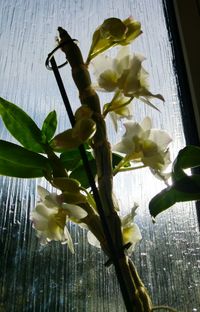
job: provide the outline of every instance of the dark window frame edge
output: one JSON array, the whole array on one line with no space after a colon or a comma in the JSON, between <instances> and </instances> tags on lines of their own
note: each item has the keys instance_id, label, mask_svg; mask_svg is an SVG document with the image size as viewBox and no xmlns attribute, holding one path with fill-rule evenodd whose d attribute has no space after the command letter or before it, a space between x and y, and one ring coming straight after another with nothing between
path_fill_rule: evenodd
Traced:
<instances>
[{"instance_id":1,"label":"dark window frame edge","mask_svg":"<svg viewBox=\"0 0 200 312\"><path fill-rule=\"evenodd\" d=\"M189 58L188 47L188 36L191 34L194 49L195 37L196 33L193 33L191 29L187 36L184 32L183 24L185 20L184 18L185 6L188 1L176 0L162 0L163 4L164 12L173 54L173 64L175 72L180 102L180 106L183 122L185 139L187 145L192 144L200 146L200 75L193 77L194 64L191 66L191 54ZM190 10L194 10L196 8L199 19L198 18L189 26L194 28L195 22L200 24L200 0L191 0L190 3L191 7ZM196 205L197 217L200 229L200 201L196 201ZM192 170L196 173L200 173L199 167L198 169ZM200 43L198 47L199 51L199 61L200 59ZM192 19L193 15L188 18ZM199 90L198 86L199 83Z\"/></svg>"}]
</instances>

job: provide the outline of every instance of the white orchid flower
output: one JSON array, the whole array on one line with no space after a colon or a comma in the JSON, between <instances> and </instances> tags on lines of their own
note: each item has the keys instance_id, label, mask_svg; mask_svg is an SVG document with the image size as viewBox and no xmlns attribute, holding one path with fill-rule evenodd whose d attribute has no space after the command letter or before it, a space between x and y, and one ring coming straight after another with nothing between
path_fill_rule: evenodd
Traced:
<instances>
[{"instance_id":1,"label":"white orchid flower","mask_svg":"<svg viewBox=\"0 0 200 312\"><path fill-rule=\"evenodd\" d=\"M135 210L137 209L137 206L134 206L129 214L128 214L124 217L120 218L121 220L122 229L122 233L124 245L127 245L129 242L131 245L128 249L129 253L132 253L134 249L136 244L142 239L141 233L138 226L134 222L134 218L136 214ZM101 248L101 246L99 241L91 231L88 231L87 235L88 241L91 245L97 247L97 248Z\"/></svg>"},{"instance_id":2,"label":"white orchid flower","mask_svg":"<svg viewBox=\"0 0 200 312\"><path fill-rule=\"evenodd\" d=\"M93 62L94 70L95 68L94 74L96 75L98 84L97 88L102 91L112 92L116 92L121 97L121 101L123 101L123 97L138 98L147 104L155 108L156 108L150 101L151 98L157 98L160 100L164 101L162 95L158 94L152 94L149 90L148 78L148 74L146 70L142 67L142 62L146 59L141 55L135 53L132 57L129 53L129 49L125 47L120 50L116 58L113 59L107 56L103 55L98 55ZM115 96L118 102L117 109L119 109L119 99ZM114 106L114 102L112 100L112 107Z\"/></svg>"},{"instance_id":3,"label":"white orchid flower","mask_svg":"<svg viewBox=\"0 0 200 312\"><path fill-rule=\"evenodd\" d=\"M142 239L142 236L139 228L137 224L135 223L134 222L134 218L136 214L137 205L136 205L132 208L131 212L122 218L121 219L123 234L123 240L125 245L129 243L131 244L130 248L128 250L130 254L132 253L134 249L136 244Z\"/></svg>"},{"instance_id":4,"label":"white orchid flower","mask_svg":"<svg viewBox=\"0 0 200 312\"><path fill-rule=\"evenodd\" d=\"M141 124L131 121L124 123L126 131L120 142L113 146L113 151L117 151L126 155L124 161L142 162L146 166L150 167L153 171L159 175L162 175L164 171L170 162L170 158L168 146L172 139L165 130L152 129L152 123L150 118L146 117Z\"/></svg>"},{"instance_id":5,"label":"white orchid flower","mask_svg":"<svg viewBox=\"0 0 200 312\"><path fill-rule=\"evenodd\" d=\"M38 186L38 192L42 201L38 203L35 208L31 213L31 220L33 221L33 225L37 232L37 235L40 239L42 244L44 244L53 240L68 244L68 246L72 253L74 253L73 243L69 232L66 225L67 221L71 218L78 221L86 217L87 213L79 206L60 202L60 200L57 194L48 192L44 187Z\"/></svg>"}]
</instances>

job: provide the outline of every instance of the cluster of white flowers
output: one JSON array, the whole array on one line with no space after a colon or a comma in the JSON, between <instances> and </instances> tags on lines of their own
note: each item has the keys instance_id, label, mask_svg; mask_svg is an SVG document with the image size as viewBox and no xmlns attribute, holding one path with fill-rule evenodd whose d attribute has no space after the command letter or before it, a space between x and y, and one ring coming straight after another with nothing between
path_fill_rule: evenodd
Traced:
<instances>
[{"instance_id":1,"label":"cluster of white flowers","mask_svg":"<svg viewBox=\"0 0 200 312\"><path fill-rule=\"evenodd\" d=\"M164 172L167 167L170 163L170 156L168 146L172 139L166 131L152 128L152 123L150 118L146 117L140 124L136 122L129 121L124 124L126 131L120 142L113 146L113 150L122 153L126 155L126 161L138 162L142 162L146 166L150 167L153 171L164 178L165 176ZM166 178L169 176L166 174Z\"/></svg>"},{"instance_id":2,"label":"cluster of white flowers","mask_svg":"<svg viewBox=\"0 0 200 312\"><path fill-rule=\"evenodd\" d=\"M67 204L60 201L60 197L53 193L48 192L44 187L38 186L38 191L41 201L37 204L35 208L31 214L31 220L33 221L33 225L37 232L37 235L40 239L41 244L45 244L53 240L56 241L60 241L64 244L67 244L72 253L74 253L74 249L72 239L70 234L67 228L67 222L72 218L74 222L76 219L80 226L87 229L86 224L80 222L88 215L82 208L76 205ZM131 243L130 251L132 252L137 242L141 240L141 234L139 229L137 225L133 222L136 214L135 211L137 207L134 207L131 212L131 213L121 219L124 244ZM88 230L88 242L92 245L96 247L100 248L100 243L94 235Z\"/></svg>"},{"instance_id":3,"label":"cluster of white flowers","mask_svg":"<svg viewBox=\"0 0 200 312\"><path fill-rule=\"evenodd\" d=\"M139 228L135 222L134 224L134 218L136 214L136 212L137 206L135 205L132 209L130 213L123 217L121 219L122 233L124 245L130 244L129 249L128 248L129 253L132 253L134 249L136 244L142 239L142 236ZM92 232L88 231L88 240L90 244L98 248L102 247L101 246L100 243L97 239L93 234Z\"/></svg>"},{"instance_id":4,"label":"cluster of white flowers","mask_svg":"<svg viewBox=\"0 0 200 312\"><path fill-rule=\"evenodd\" d=\"M41 201L37 204L35 208L31 214L31 218L33 222L34 227L37 231L37 235L40 239L41 243L45 244L53 240L56 241L60 241L63 243L67 243L70 250L74 254L74 249L72 239L66 225L68 220L71 218L78 221L86 217L87 213L80 207L76 205L73 205L61 202L59 197L57 194L48 192L44 187L38 186L38 191Z\"/></svg>"},{"instance_id":5,"label":"cluster of white flowers","mask_svg":"<svg viewBox=\"0 0 200 312\"><path fill-rule=\"evenodd\" d=\"M92 63L94 67L94 73L97 78L98 85L96 86L97 90L111 92L115 92L113 99L110 103L106 105L106 111L108 112L112 111L119 115L123 116L127 116L127 109L126 104L128 105L130 103L130 99L137 98L154 108L156 108L150 101L151 98L156 98L160 100L165 101L161 94L154 94L149 91L148 76L147 71L143 68L142 63L145 59L142 55L136 54L130 55L128 47L122 47L118 54L116 58L113 59L105 55L98 55Z\"/></svg>"},{"instance_id":6,"label":"cluster of white flowers","mask_svg":"<svg viewBox=\"0 0 200 312\"><path fill-rule=\"evenodd\" d=\"M147 71L143 68L142 64L145 59L142 55L136 54L131 55L127 47L121 48L115 59L104 55L97 55L111 46L115 45L116 38L118 38L118 44L123 45L127 44L141 33L140 24L130 18L123 22L115 18L111 18L104 22L102 26L96 30L87 64L95 57L92 62L97 80L97 90L115 93L111 102L104 105L103 113L104 117L109 113L117 130L117 121L119 117L123 117L130 118L131 114L130 103L134 98L138 98L152 107L157 109L151 101L152 97L164 101L164 98L159 94L154 94L149 91L148 76ZM168 146L171 141L171 137L165 131L152 128L151 118L147 117L140 124L136 122L131 121L124 123L126 131L121 141L113 146L113 151L124 154L124 158L116 168L114 173L124 169L126 164L132 162L134 165L140 162L143 166L148 167L158 176L167 181L169 175L164 172L170 162L170 158ZM74 252L72 240L66 224L70 219L87 229L89 228L81 220L85 218L87 214L81 207L63 202L62 197L58 196L54 193L50 193L42 187L38 187L38 191L42 201L38 203L31 215L35 229L37 230L37 235L43 243L53 240L67 243L71 251ZM132 245L128 250L132 252L137 242L141 240L141 233L134 221L136 207L134 207L129 214L121 219L121 227L124 243ZM100 243L93 233L88 230L88 239L89 243L100 248ZM69 145L69 140L65 137L63 141ZM121 37L116 37L120 29ZM82 123L82 116L79 109L80 120Z\"/></svg>"}]
</instances>

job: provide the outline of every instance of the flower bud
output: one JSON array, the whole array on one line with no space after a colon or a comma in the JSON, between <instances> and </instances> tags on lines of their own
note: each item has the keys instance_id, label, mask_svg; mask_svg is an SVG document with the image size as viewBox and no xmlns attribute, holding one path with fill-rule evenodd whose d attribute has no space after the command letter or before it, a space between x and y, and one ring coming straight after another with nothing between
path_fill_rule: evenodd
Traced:
<instances>
[{"instance_id":1,"label":"flower bud","mask_svg":"<svg viewBox=\"0 0 200 312\"><path fill-rule=\"evenodd\" d=\"M90 61L99 54L103 52L113 46L118 45L127 45L142 33L141 28L141 24L130 17L123 21L117 18L110 18L105 20L102 25L97 28L93 35L92 42L86 64L89 64Z\"/></svg>"},{"instance_id":2,"label":"flower bud","mask_svg":"<svg viewBox=\"0 0 200 312\"><path fill-rule=\"evenodd\" d=\"M84 118L91 118L91 117L93 113L93 112L88 106L84 105L80 107L76 110L75 114L75 118L77 121Z\"/></svg>"},{"instance_id":3,"label":"flower bud","mask_svg":"<svg viewBox=\"0 0 200 312\"><path fill-rule=\"evenodd\" d=\"M96 131L96 123L90 118L82 118L84 119L79 119L76 123L74 128L73 129L73 135L74 137L78 137L81 141L83 143L87 141L88 139L92 138Z\"/></svg>"},{"instance_id":4,"label":"flower bud","mask_svg":"<svg viewBox=\"0 0 200 312\"><path fill-rule=\"evenodd\" d=\"M87 201L87 197L80 192L74 192L76 193L68 192L64 192L60 195L59 196L59 201L60 199L63 203L65 202L71 204L78 204L83 203Z\"/></svg>"},{"instance_id":5,"label":"flower bud","mask_svg":"<svg viewBox=\"0 0 200 312\"><path fill-rule=\"evenodd\" d=\"M53 181L53 185L57 188L58 188L63 191L66 191L74 193L79 192L80 185L79 181L75 180L76 179L67 178L63 177L65 178L54 178Z\"/></svg>"},{"instance_id":6,"label":"flower bud","mask_svg":"<svg viewBox=\"0 0 200 312\"><path fill-rule=\"evenodd\" d=\"M127 29L126 25L119 19L117 18L107 18L100 27L99 30L100 30L100 34L102 38L110 39L111 38L116 41L124 39L126 35Z\"/></svg>"},{"instance_id":7,"label":"flower bud","mask_svg":"<svg viewBox=\"0 0 200 312\"><path fill-rule=\"evenodd\" d=\"M74 136L74 132L72 131L75 129L69 129L61 133L56 136L51 140L50 144L53 150L57 152L63 152L67 150L72 149L79 147L82 143L82 141L80 137L76 136Z\"/></svg>"},{"instance_id":8,"label":"flower bud","mask_svg":"<svg viewBox=\"0 0 200 312\"><path fill-rule=\"evenodd\" d=\"M121 45L127 45L129 44L136 38L141 34L142 34L141 27L141 23L135 20L131 17L130 17L123 21L123 22L127 28L126 36L125 40L121 42Z\"/></svg>"}]
</instances>

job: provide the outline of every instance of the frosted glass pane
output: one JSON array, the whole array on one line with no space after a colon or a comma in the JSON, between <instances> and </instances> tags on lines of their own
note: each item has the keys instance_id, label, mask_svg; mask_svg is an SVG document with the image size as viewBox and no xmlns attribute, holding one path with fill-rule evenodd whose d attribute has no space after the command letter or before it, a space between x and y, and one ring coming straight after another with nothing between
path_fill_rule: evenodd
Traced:
<instances>
[{"instance_id":1,"label":"frosted glass pane","mask_svg":"<svg viewBox=\"0 0 200 312\"><path fill-rule=\"evenodd\" d=\"M61 26L68 30L72 37L78 39L85 58L93 30L106 18L113 16L123 19L131 15L142 23L143 35L133 45L133 50L146 55L145 67L150 73L151 90L163 94L165 101L164 105L158 103L161 113L157 113L140 102L134 112L135 118L140 121L147 115L153 118L155 127L165 128L174 138L171 148L172 158L176 156L177 152L185 143L175 76L173 69L171 48L167 32L161 0L129 0L121 1L89 0L69 1L57 0L34 1L22 0L0 1L0 76L1 96L19 105L37 120L39 127L49 111L56 108L59 118L59 131L65 129L69 124L53 74L45 69L44 63L47 55L53 48L57 27ZM29 220L29 214L37 199L35 196L36 184L46 185L44 180L23 180L0 177L0 306L0 311L21 311L50 312L54 311L121 312L125 310L118 286L112 268L105 269L104 264L106 260L100 251L88 245L85 232L72 225L70 229L75 243L75 255L71 255L66 246L55 242L43 247L41 247ZM133 258L146 286L152 295L155 304L168 304L183 312L196 312L200 310L200 242L196 214L194 204L179 204L157 218L157 223L153 226L148 211L148 201L165 186L145 171L134 175L121 174L115 180L115 191L125 212L137 201L140 205L137 221L142 231L143 241L137 247ZM72 81L69 68L65 67L61 72L74 110L79 106L77 92ZM7 140L11 139L0 120L0 137ZM114 144L117 140L115 133L110 126L109 137Z\"/></svg>"}]
</instances>

